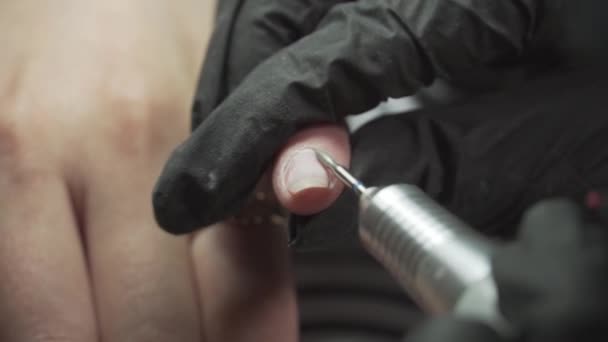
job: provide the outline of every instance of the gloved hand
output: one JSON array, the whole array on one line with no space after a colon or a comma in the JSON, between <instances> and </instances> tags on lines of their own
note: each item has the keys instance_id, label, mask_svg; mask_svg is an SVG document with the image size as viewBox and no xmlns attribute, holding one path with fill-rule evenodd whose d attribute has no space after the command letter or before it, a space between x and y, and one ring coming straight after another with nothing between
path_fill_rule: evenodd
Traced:
<instances>
[{"instance_id":1,"label":"gloved hand","mask_svg":"<svg viewBox=\"0 0 608 342\"><path fill-rule=\"evenodd\" d=\"M193 117L193 127L198 126L242 81L255 67L278 51L312 32L330 8L337 4L348 2L353 0L310 0L306 1L292 0L281 1L265 0L224 0L217 3L216 29L210 42L197 93L197 102Z\"/></svg>"},{"instance_id":2,"label":"gloved hand","mask_svg":"<svg viewBox=\"0 0 608 342\"><path fill-rule=\"evenodd\" d=\"M518 240L508 245L497 253L493 262L493 269L498 288L500 309L505 318L519 330L521 334L508 341L539 342L604 341L608 340L608 291L608 226L599 216L589 214L573 201L557 199L545 201L536 205L527 212L522 223ZM450 317L430 321L409 337L406 342L477 342L507 341L481 324Z\"/></svg>"},{"instance_id":3,"label":"gloved hand","mask_svg":"<svg viewBox=\"0 0 608 342\"><path fill-rule=\"evenodd\" d=\"M314 2L302 5L297 1L224 1L220 7L218 24L201 82L202 98L194 124L198 125L189 139L175 150L157 184L153 199L157 222L172 233L184 233L220 220L236 212L283 144L298 130L310 124L326 122L339 122L345 115L362 112L373 107L386 98L410 95L439 77L458 82L488 86L497 83L523 55L537 28L537 1L507 2L503 1L467 2L456 0L443 1L403 0L378 1L364 0L342 4ZM276 52L283 45L289 46Z\"/></svg>"},{"instance_id":4,"label":"gloved hand","mask_svg":"<svg viewBox=\"0 0 608 342\"><path fill-rule=\"evenodd\" d=\"M559 196L578 196L590 187L603 187L608 185L608 150L604 148L608 142L608 116L603 114L606 103L605 89L608 85L608 77L595 70L590 73L584 72L566 74L526 83L525 85L441 108L424 109L399 115L390 115L373 121L351 134L351 173L368 186L380 186L401 183L416 184L432 197L475 228L489 235L513 238L521 216L525 210L543 198ZM352 248L358 246L358 221L357 200L351 191L344 191L334 204L319 214L293 217L292 223L295 233L294 247L298 250Z\"/></svg>"}]
</instances>

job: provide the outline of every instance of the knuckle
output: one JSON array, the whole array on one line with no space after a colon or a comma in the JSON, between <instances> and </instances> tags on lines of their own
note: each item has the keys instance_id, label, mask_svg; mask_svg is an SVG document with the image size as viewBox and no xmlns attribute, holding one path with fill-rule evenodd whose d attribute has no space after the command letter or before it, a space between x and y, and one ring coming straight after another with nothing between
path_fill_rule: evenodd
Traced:
<instances>
[{"instance_id":1,"label":"knuckle","mask_svg":"<svg viewBox=\"0 0 608 342\"><path fill-rule=\"evenodd\" d=\"M145 152L149 143L148 129L149 122L147 122L143 116L136 113L129 113L123 112L123 115L116 119L108 131L109 135L109 147L114 151L129 156L139 155Z\"/></svg>"},{"instance_id":2,"label":"knuckle","mask_svg":"<svg viewBox=\"0 0 608 342\"><path fill-rule=\"evenodd\" d=\"M34 183L38 180L46 176L44 169L40 163L33 162L34 158L34 151L28 148L26 140L12 125L7 125L5 121L0 123L0 188L4 189L11 188L20 188Z\"/></svg>"},{"instance_id":3,"label":"knuckle","mask_svg":"<svg viewBox=\"0 0 608 342\"><path fill-rule=\"evenodd\" d=\"M45 181L56 176L53 160L54 153L50 151L53 149L44 135L38 133L40 129L31 125L22 129L17 121L8 120L8 116L0 117L0 189L23 189Z\"/></svg>"},{"instance_id":4,"label":"knuckle","mask_svg":"<svg viewBox=\"0 0 608 342\"><path fill-rule=\"evenodd\" d=\"M42 155L43 152L38 148L32 148L32 141L28 136L36 136L35 128L29 127L25 130L21 129L17 120L12 119L12 115L6 115L10 111L2 111L3 116L0 117L0 186L8 186L18 187L34 183L38 180L45 178L49 175L49 168L47 164L47 158Z\"/></svg>"},{"instance_id":5,"label":"knuckle","mask_svg":"<svg viewBox=\"0 0 608 342\"><path fill-rule=\"evenodd\" d=\"M144 86L128 85L129 90L125 92L112 91L105 94L106 105L112 117L112 125L108 126L106 133L111 147L116 153L129 157L152 153L176 130L172 127L177 124L176 117L181 113L186 113L178 98L167 94L161 95L157 92L151 91Z\"/></svg>"},{"instance_id":6,"label":"knuckle","mask_svg":"<svg viewBox=\"0 0 608 342\"><path fill-rule=\"evenodd\" d=\"M0 117L0 166L5 162L11 161L19 156L23 153L23 139L22 135L18 132L17 125L15 121Z\"/></svg>"}]
</instances>

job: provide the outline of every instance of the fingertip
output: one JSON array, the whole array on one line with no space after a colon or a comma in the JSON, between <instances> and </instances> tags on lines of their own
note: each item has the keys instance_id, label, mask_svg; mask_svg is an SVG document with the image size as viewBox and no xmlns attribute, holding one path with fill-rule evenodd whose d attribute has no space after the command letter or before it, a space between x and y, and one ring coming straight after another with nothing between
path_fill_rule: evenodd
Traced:
<instances>
[{"instance_id":1,"label":"fingertip","mask_svg":"<svg viewBox=\"0 0 608 342\"><path fill-rule=\"evenodd\" d=\"M206 172L199 167L193 167L191 162L186 158L182 148L178 147L172 154L166 163L152 190L152 207L155 220L159 227L168 233L175 235L182 235L190 233L218 221L223 213L218 207L216 203L220 201L212 195L217 192L216 182L210 182L211 177L205 176L210 172Z\"/></svg>"},{"instance_id":2,"label":"fingertip","mask_svg":"<svg viewBox=\"0 0 608 342\"><path fill-rule=\"evenodd\" d=\"M158 226L166 232L175 235L182 235L191 232L191 227L185 228L181 222L183 217L187 217L187 212L180 206L171 205L164 193L158 191L154 191L152 197L153 212L155 220Z\"/></svg>"},{"instance_id":3,"label":"fingertip","mask_svg":"<svg viewBox=\"0 0 608 342\"><path fill-rule=\"evenodd\" d=\"M343 184L332 175L316 158L315 150L320 150L330 155L339 163L347 167L350 163L350 147L346 128L338 125L320 125L303 130L292 137L277 158L273 171L273 186L279 202L291 212L301 215L311 215L323 210L330 206L338 197L343 189Z\"/></svg>"}]
</instances>

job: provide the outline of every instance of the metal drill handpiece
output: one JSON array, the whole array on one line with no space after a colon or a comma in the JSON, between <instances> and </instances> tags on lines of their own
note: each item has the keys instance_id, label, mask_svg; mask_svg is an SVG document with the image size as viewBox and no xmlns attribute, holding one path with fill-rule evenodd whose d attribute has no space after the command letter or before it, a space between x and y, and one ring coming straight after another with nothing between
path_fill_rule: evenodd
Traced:
<instances>
[{"instance_id":1,"label":"metal drill handpiece","mask_svg":"<svg viewBox=\"0 0 608 342\"><path fill-rule=\"evenodd\" d=\"M362 245L386 270L390 272L420 307L429 313L442 314L449 312L460 316L477 319L487 323L501 332L509 335L510 328L500 313L497 306L498 301L496 285L492 276L491 257L495 249L494 244L471 228L463 221L437 203L421 189L412 184L396 184L380 187L366 187L331 157L320 151L315 151L318 160L329 170L359 195L359 235Z\"/></svg>"},{"instance_id":2,"label":"metal drill handpiece","mask_svg":"<svg viewBox=\"0 0 608 342\"><path fill-rule=\"evenodd\" d=\"M316 156L320 163L326 167L329 170L339 179L346 185L352 189L359 196L363 194L366 190L366 188L361 181L360 181L347 171L347 169L342 166L335 161L332 157L325 153L315 149Z\"/></svg>"}]
</instances>

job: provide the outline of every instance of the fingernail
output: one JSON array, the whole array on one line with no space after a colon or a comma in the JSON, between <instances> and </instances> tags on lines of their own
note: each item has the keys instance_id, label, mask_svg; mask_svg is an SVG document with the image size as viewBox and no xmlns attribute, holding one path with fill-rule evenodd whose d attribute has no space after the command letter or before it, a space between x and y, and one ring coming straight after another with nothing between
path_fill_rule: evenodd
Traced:
<instances>
[{"instance_id":1,"label":"fingernail","mask_svg":"<svg viewBox=\"0 0 608 342\"><path fill-rule=\"evenodd\" d=\"M318 160L313 149L303 149L296 152L289 158L284 167L284 183L288 191L292 194L296 194L304 190L315 188L330 188L330 178L326 170Z\"/></svg>"}]
</instances>

